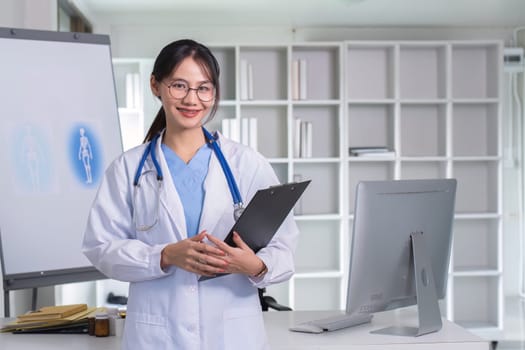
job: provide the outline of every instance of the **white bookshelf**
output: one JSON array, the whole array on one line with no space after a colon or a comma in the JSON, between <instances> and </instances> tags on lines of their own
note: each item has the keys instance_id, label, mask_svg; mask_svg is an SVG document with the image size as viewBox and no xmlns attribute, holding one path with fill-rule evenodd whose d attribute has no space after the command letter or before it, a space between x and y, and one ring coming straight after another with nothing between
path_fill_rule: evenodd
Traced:
<instances>
[{"instance_id":1,"label":"white bookshelf","mask_svg":"<svg viewBox=\"0 0 525 350\"><path fill-rule=\"evenodd\" d=\"M296 310L343 309L346 303L346 289L356 183L363 180L376 180L455 177L458 181L454 235L447 296L441 306L448 318L486 337L503 329L502 215L502 171L500 86L502 45L497 41L348 41L261 45L216 45L211 47L221 66L222 101L215 119L208 127L220 130L222 118L257 118L258 150L269 159L282 183L302 179L312 179L312 183L294 211L301 234L296 256L296 274L289 282L269 287L267 293ZM313 125L312 156L305 158L294 155L294 127L296 117ZM349 157L348 147L383 145L395 150L395 157ZM306 80L302 98L298 98L292 79L295 62L306 61ZM245 94L240 89L250 85L241 82L246 63L251 66L251 94ZM115 61L116 67L128 63Z\"/></svg>"},{"instance_id":2,"label":"white bookshelf","mask_svg":"<svg viewBox=\"0 0 525 350\"><path fill-rule=\"evenodd\" d=\"M348 179L350 198L354 195L354 186L360 180L372 180L455 177L458 181L454 234L447 295L443 306L448 318L489 338L503 329L503 301L501 176L502 172L500 92L501 80L501 44L496 41L476 42L346 42L346 98L345 102L348 136L346 140L349 146L385 145L396 149L395 158L387 160L348 158ZM346 230L351 231L351 215ZM349 215L353 210L353 204L349 202Z\"/></svg>"}]
</instances>

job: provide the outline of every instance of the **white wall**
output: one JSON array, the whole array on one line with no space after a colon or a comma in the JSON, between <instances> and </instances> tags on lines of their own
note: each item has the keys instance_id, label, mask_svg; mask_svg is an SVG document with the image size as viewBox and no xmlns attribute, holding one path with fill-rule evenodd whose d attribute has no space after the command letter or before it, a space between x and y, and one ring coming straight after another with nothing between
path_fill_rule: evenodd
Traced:
<instances>
[{"instance_id":1,"label":"white wall","mask_svg":"<svg viewBox=\"0 0 525 350\"><path fill-rule=\"evenodd\" d=\"M309 27L273 26L272 27L227 25L215 26L198 25L192 26L171 24L159 21L158 24L143 24L148 20L155 23L151 18L134 17L110 18L100 15L93 15L90 19L95 32L110 35L112 44L112 53L114 57L122 57L145 58L155 57L164 45L174 40L187 37L209 44L281 43L311 41L375 40L452 40L475 39L497 39L510 42L514 28L510 27L343 27Z\"/></svg>"},{"instance_id":2,"label":"white wall","mask_svg":"<svg viewBox=\"0 0 525 350\"><path fill-rule=\"evenodd\" d=\"M5 27L25 28L29 29L48 30L57 30L57 0L40 0L36 1L32 0L2 0L0 3L0 26Z\"/></svg>"}]
</instances>

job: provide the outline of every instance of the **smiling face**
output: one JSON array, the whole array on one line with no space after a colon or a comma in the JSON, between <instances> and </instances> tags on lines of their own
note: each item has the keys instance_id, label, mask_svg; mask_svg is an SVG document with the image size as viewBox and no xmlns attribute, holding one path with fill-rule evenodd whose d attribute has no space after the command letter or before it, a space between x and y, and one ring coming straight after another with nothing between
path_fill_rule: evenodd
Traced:
<instances>
[{"instance_id":1,"label":"smiling face","mask_svg":"<svg viewBox=\"0 0 525 350\"><path fill-rule=\"evenodd\" d=\"M213 84L211 84L209 75L203 67L190 56L182 60L180 64L166 78L159 82L152 75L151 82L151 87L154 94L160 97L166 116L166 126L168 131L183 131L189 129L193 129L200 128L204 119L209 113L215 102L214 97L209 101L202 101L197 94L199 88L201 96L205 96L206 92L205 89L213 88ZM185 86L189 87L188 93L184 96L178 92L175 90ZM180 98L173 98L174 94L176 97L183 96ZM170 95L170 85L172 90Z\"/></svg>"}]
</instances>

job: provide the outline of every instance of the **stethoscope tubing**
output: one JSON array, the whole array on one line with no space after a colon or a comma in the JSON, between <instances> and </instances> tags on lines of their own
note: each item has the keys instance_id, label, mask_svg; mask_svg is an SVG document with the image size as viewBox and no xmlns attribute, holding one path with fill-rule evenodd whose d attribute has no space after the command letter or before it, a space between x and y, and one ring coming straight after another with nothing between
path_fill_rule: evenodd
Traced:
<instances>
[{"instance_id":1,"label":"stethoscope tubing","mask_svg":"<svg viewBox=\"0 0 525 350\"><path fill-rule=\"evenodd\" d=\"M157 141L161 135L157 133L153 138L148 145L141 158L139 165L135 174L133 184L135 187L138 186L139 180L142 173L143 168L148 155L150 155L156 170L157 174L157 181L163 181L163 174L160 166L157 160L155 153L155 149Z\"/></svg>"},{"instance_id":2,"label":"stethoscope tubing","mask_svg":"<svg viewBox=\"0 0 525 350\"><path fill-rule=\"evenodd\" d=\"M221 150L214 137L203 127L202 127L205 137L208 143L212 146L218 160L222 168L229 186L233 201L235 206L242 206L242 198L236 182L229 166Z\"/></svg>"},{"instance_id":3,"label":"stethoscope tubing","mask_svg":"<svg viewBox=\"0 0 525 350\"><path fill-rule=\"evenodd\" d=\"M243 204L241 195L231 169L228 164L221 149L218 144L214 136L203 127L202 128L206 141L211 145L225 175L232 197L235 209L242 211ZM139 181L146 160L149 154L157 172L157 180L162 183L163 179L163 174L157 159L155 150L157 142L161 134L160 133L154 136L146 148L141 158L136 172L134 178L133 185L138 188Z\"/></svg>"}]
</instances>

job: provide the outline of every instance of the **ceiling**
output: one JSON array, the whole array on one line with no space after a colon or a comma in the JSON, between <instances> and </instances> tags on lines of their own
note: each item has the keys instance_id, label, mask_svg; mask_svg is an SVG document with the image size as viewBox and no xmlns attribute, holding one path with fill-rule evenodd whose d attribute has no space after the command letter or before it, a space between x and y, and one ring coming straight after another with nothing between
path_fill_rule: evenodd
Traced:
<instances>
[{"instance_id":1,"label":"ceiling","mask_svg":"<svg viewBox=\"0 0 525 350\"><path fill-rule=\"evenodd\" d=\"M180 24L205 25L273 25L297 27L375 26L411 26L512 27L525 26L525 0L190 0L68 0L83 12L88 18L93 17L121 23L128 21L137 24L150 24L170 22Z\"/></svg>"}]
</instances>

